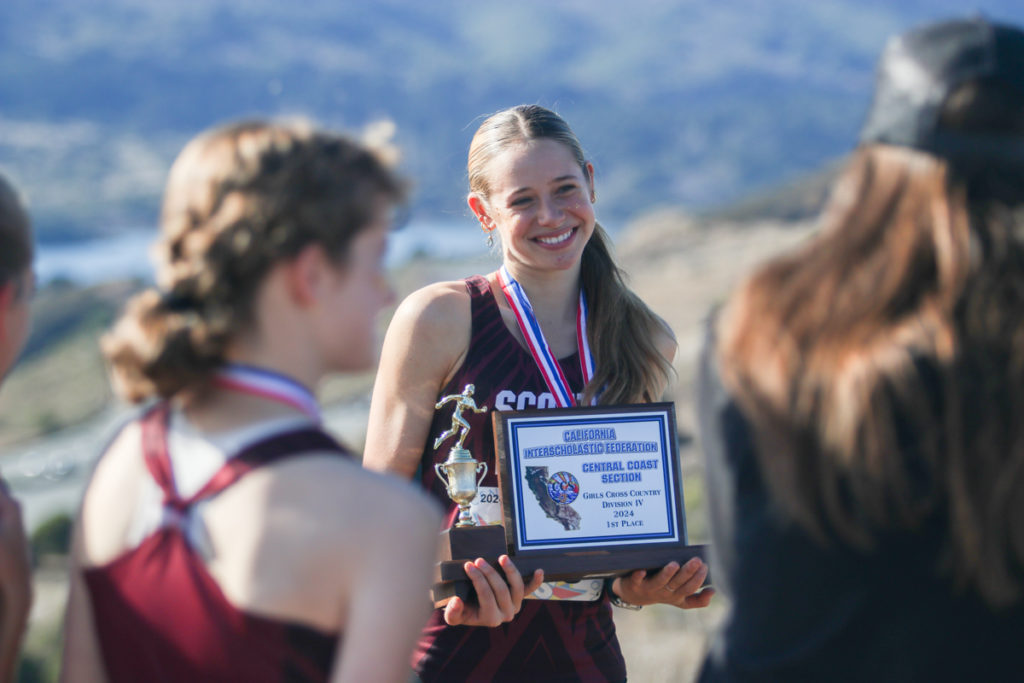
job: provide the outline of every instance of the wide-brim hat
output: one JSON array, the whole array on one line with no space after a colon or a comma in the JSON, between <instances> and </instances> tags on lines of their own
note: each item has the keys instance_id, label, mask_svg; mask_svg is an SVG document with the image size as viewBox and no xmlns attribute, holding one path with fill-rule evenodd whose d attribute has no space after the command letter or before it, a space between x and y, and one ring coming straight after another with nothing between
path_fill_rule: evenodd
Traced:
<instances>
[{"instance_id":1,"label":"wide-brim hat","mask_svg":"<svg viewBox=\"0 0 1024 683\"><path fill-rule=\"evenodd\" d=\"M861 134L861 144L878 143L910 147L956 161L1024 165L1024 135L951 131L940 127L940 114L949 95L966 82L978 80L995 80L999 87L1017 88L1024 97L1024 33L1016 27L993 23L981 17L928 24L891 38L884 49L878 68L874 98Z\"/></svg>"}]
</instances>

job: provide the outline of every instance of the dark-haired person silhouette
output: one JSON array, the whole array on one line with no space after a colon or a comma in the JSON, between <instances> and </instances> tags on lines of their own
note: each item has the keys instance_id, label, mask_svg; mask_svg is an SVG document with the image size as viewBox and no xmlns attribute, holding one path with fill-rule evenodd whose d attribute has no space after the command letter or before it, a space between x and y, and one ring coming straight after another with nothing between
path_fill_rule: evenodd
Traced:
<instances>
[{"instance_id":1,"label":"dark-haired person silhouette","mask_svg":"<svg viewBox=\"0 0 1024 683\"><path fill-rule=\"evenodd\" d=\"M875 96L859 146L838 180L816 238L758 268L733 294L717 319L703 359L699 411L708 482L715 585L730 597L731 609L702 669L702 681L1020 681L1024 630L1024 31L973 18L928 24L891 39L881 59Z\"/></svg>"}]
</instances>

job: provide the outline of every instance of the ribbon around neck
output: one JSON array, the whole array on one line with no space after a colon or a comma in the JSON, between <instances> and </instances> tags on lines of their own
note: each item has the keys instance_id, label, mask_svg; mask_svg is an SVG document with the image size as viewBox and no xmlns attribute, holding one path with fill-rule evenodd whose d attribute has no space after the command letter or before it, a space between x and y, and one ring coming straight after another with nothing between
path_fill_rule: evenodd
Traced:
<instances>
[{"instance_id":1,"label":"ribbon around neck","mask_svg":"<svg viewBox=\"0 0 1024 683\"><path fill-rule=\"evenodd\" d=\"M213 378L214 385L227 390L264 398L288 405L299 410L317 422L321 421L321 412L317 398L308 388L294 379L281 373L263 368L235 363L230 363L223 366L216 371Z\"/></svg>"},{"instance_id":2,"label":"ribbon around neck","mask_svg":"<svg viewBox=\"0 0 1024 683\"><path fill-rule=\"evenodd\" d=\"M527 343L528 348L542 374L547 385L559 407L571 407L576 405L576 399L562 370L545 338L528 297L522 287L511 275L503 264L498 272L499 283ZM585 295L581 287L576 319L577 343L584 384L589 383L594 374L594 362L587 337L587 305Z\"/></svg>"}]
</instances>

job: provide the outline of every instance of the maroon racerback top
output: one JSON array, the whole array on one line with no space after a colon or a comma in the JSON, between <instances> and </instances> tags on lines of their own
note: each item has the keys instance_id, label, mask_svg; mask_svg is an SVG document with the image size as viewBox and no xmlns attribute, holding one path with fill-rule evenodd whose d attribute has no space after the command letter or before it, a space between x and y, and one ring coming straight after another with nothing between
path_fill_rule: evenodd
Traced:
<instances>
[{"instance_id":1,"label":"maroon racerback top","mask_svg":"<svg viewBox=\"0 0 1024 683\"><path fill-rule=\"evenodd\" d=\"M625 681L625 665L615 633L607 597L594 601L524 600L520 613L510 622L496 628L447 626L441 609L435 610L421 637L413 662L423 681L551 682L556 681ZM497 486L491 411L554 407L555 403L533 358L506 327L487 279L478 275L465 280L471 300L472 324L471 341L463 364L437 397L460 393L466 384L475 384L474 400L479 407L488 407L488 413L462 413L472 427L463 445L489 466L481 486ZM421 478L424 487L445 506L449 526L454 520L458 509L435 474L434 464L445 461L451 442L433 449L434 438L451 426L451 411L435 411L421 463ZM582 392L583 382L578 352L558 361L573 392Z\"/></svg>"},{"instance_id":2,"label":"maroon racerback top","mask_svg":"<svg viewBox=\"0 0 1024 683\"><path fill-rule=\"evenodd\" d=\"M106 672L112 682L213 681L327 681L339 636L307 626L249 614L230 604L175 520L184 518L196 502L216 495L251 470L267 464L314 451L349 455L337 442L318 429L308 428L276 435L251 445L226 462L200 491L187 500L179 497L175 489L167 446L168 405L163 402L141 418L143 456L150 473L163 491L167 523L109 564L83 570Z\"/></svg>"}]
</instances>

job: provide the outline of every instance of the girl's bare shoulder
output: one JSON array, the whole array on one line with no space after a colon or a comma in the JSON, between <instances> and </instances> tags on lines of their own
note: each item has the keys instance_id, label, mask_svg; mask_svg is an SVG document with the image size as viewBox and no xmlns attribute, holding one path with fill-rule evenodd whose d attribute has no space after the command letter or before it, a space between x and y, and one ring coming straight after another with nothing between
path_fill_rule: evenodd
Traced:
<instances>
[{"instance_id":1,"label":"girl's bare shoulder","mask_svg":"<svg viewBox=\"0 0 1024 683\"><path fill-rule=\"evenodd\" d=\"M141 484L148 475L142 454L142 429L138 420L131 420L111 440L100 457L91 476L82 500L78 523L82 538L81 561L87 565L104 563L119 554L125 546L127 533L136 505Z\"/></svg>"},{"instance_id":2,"label":"girl's bare shoulder","mask_svg":"<svg viewBox=\"0 0 1024 683\"><path fill-rule=\"evenodd\" d=\"M419 384L427 375L437 389L461 363L470 341L472 326L471 298L464 281L445 281L431 284L413 292L399 305L389 325L382 354L380 372L387 378L391 368L401 368L401 380L406 386Z\"/></svg>"},{"instance_id":3,"label":"girl's bare shoulder","mask_svg":"<svg viewBox=\"0 0 1024 683\"><path fill-rule=\"evenodd\" d=\"M427 285L409 294L397 308L394 320L412 326L444 329L454 323L468 322L470 317L470 296L464 281L442 281Z\"/></svg>"}]
</instances>

